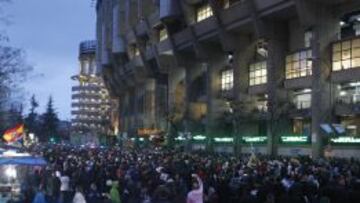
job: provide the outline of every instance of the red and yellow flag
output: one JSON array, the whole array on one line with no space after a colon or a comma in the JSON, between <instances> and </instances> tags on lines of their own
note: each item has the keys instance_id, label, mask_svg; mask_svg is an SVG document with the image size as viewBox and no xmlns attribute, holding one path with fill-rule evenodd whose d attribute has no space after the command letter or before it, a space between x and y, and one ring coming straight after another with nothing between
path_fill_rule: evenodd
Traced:
<instances>
[{"instance_id":1,"label":"red and yellow flag","mask_svg":"<svg viewBox=\"0 0 360 203\"><path fill-rule=\"evenodd\" d=\"M6 142L10 143L15 142L19 140L23 137L24 129L24 124L18 124L13 128L6 130L3 136L3 138Z\"/></svg>"}]
</instances>

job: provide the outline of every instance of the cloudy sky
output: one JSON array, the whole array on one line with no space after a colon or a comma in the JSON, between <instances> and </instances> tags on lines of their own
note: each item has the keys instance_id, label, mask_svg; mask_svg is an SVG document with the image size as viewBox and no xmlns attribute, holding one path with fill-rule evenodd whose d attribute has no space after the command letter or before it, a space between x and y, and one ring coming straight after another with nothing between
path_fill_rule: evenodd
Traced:
<instances>
[{"instance_id":1,"label":"cloudy sky","mask_svg":"<svg viewBox=\"0 0 360 203\"><path fill-rule=\"evenodd\" d=\"M5 7L6 14L10 16L11 23L6 27L7 33L10 38L11 45L19 48L23 48L26 52L28 61L34 68L32 75L24 85L27 98L35 94L41 105L38 111L43 112L49 95L53 96L55 102L55 106L61 119L70 119L71 101L71 86L75 83L69 78L76 73L78 69L78 46L80 41L91 39L95 38L95 9L92 5L91 0L12 0L13 2Z\"/></svg>"}]
</instances>

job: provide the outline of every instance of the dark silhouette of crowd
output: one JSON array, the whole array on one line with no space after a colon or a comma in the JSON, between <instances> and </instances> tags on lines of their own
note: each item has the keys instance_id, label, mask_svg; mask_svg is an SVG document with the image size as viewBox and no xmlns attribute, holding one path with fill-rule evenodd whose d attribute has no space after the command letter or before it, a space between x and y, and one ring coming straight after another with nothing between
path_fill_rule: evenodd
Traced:
<instances>
[{"instance_id":1,"label":"dark silhouette of crowd","mask_svg":"<svg viewBox=\"0 0 360 203\"><path fill-rule=\"evenodd\" d=\"M347 202L355 203L360 202L360 162L353 159L324 159L314 160L308 157L279 157L273 158L263 155L242 155L236 156L221 154L213 154L202 152L195 152L187 153L181 150L148 148L135 150L122 150L116 147L110 148L85 148L61 145L54 145L50 147L36 147L32 149L33 153L40 154L48 160L48 167L35 170L29 178L27 185L31 186L24 190L26 202L43 203L84 203L121 203L216 203L343 203Z\"/></svg>"}]
</instances>

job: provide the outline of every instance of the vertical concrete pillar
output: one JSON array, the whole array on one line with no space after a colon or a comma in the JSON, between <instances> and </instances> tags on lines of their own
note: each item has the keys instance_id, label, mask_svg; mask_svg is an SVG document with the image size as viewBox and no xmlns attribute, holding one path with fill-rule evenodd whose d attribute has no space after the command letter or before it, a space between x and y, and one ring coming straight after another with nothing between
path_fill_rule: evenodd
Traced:
<instances>
[{"instance_id":1,"label":"vertical concrete pillar","mask_svg":"<svg viewBox=\"0 0 360 203\"><path fill-rule=\"evenodd\" d=\"M331 71L331 42L337 39L337 35L340 31L339 23L336 18L332 15L330 10L326 7L319 7L316 14L317 18L317 22L313 28L313 39L312 44L313 64L312 75L313 73L312 92L312 107L311 111L312 115L312 136L311 140L312 146L312 157L317 158L322 157L324 152L324 142L325 136L319 126L323 123L327 123L331 121L331 86L331 82L327 79Z\"/></svg>"},{"instance_id":2,"label":"vertical concrete pillar","mask_svg":"<svg viewBox=\"0 0 360 203\"><path fill-rule=\"evenodd\" d=\"M226 63L226 53L221 51L216 52L214 50L212 54L206 62L203 67L206 77L206 84L207 106L206 126L207 146L207 151L213 151L213 147L214 143L213 137L215 132L220 132L224 129L217 129L218 125L217 124L217 120L222 113L223 113L225 109L225 105L226 99L220 97L221 85L221 78L220 71L225 67Z\"/></svg>"},{"instance_id":3,"label":"vertical concrete pillar","mask_svg":"<svg viewBox=\"0 0 360 203\"><path fill-rule=\"evenodd\" d=\"M216 88L214 88L214 77L216 77L216 73L214 70L214 66L211 66L207 65L206 68L206 88L207 102L207 106L206 125L206 134L208 138L207 149L207 150L211 151L213 150L212 145L212 140L210 135L211 135L214 129L213 130L214 122L214 107L213 109L214 103L214 97L216 97Z\"/></svg>"},{"instance_id":4,"label":"vertical concrete pillar","mask_svg":"<svg viewBox=\"0 0 360 203\"><path fill-rule=\"evenodd\" d=\"M268 111L269 112L268 127L268 153L272 155L277 155L277 146L279 135L278 127L281 126L281 114L282 106L281 101L285 101L285 94L282 83L284 79L285 71L285 60L287 48L287 44L288 40L287 37L288 33L286 25L278 22L268 22L267 33L268 49L267 70L268 84L267 82L268 104L269 104Z\"/></svg>"}]
</instances>

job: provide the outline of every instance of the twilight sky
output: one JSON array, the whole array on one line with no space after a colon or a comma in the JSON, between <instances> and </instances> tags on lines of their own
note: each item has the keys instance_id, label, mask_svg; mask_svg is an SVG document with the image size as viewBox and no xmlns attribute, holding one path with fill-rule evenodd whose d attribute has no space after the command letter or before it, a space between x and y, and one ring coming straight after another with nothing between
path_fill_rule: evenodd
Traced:
<instances>
[{"instance_id":1,"label":"twilight sky","mask_svg":"<svg viewBox=\"0 0 360 203\"><path fill-rule=\"evenodd\" d=\"M26 105L29 106L28 98L34 93L41 105L37 112L43 113L49 95L53 96L55 102L54 105L61 119L70 119L71 103L71 86L75 83L69 78L76 73L78 69L78 46L81 41L95 38L95 8L91 6L91 0L12 0L13 2L4 8L6 14L10 16L11 24L6 28L8 36L10 37L10 44L15 47L22 48L26 51L28 61L34 68L32 75L36 75L36 77L30 77L24 85L26 93Z\"/></svg>"}]
</instances>

